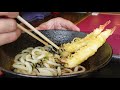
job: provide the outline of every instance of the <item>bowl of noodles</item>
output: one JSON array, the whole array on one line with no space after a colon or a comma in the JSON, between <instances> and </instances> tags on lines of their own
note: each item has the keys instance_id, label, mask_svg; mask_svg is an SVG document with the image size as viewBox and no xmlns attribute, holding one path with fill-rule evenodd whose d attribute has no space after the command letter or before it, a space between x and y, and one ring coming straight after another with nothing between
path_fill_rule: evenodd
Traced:
<instances>
[{"instance_id":1,"label":"bowl of noodles","mask_svg":"<svg viewBox=\"0 0 120 90\"><path fill-rule=\"evenodd\" d=\"M22 34L18 39L18 40L14 42L0 47L0 70L1 70L7 75L11 77L22 77L41 78L55 78L74 77L85 77L93 72L94 72L103 67L109 62L112 56L112 51L111 47L108 43L104 43L97 51L94 55L89 58L84 62L77 66L73 68L69 68L65 67L64 66L63 62L61 62L62 60L64 61L59 54L51 52L48 47L44 46L44 45L27 34L26 33L22 33ZM63 44L71 42L73 40L78 40L78 38L83 38L87 35L86 33L73 31L67 30L41 30L43 31L39 31L42 33L52 41L58 45L59 46L63 45ZM63 55L68 55L64 53ZM85 54L87 53L82 53Z\"/></svg>"}]
</instances>

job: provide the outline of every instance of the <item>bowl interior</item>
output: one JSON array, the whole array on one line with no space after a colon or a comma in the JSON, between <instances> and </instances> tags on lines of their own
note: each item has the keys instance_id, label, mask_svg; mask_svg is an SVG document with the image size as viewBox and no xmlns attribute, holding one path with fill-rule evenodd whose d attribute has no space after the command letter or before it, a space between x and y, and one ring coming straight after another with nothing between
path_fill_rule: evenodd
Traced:
<instances>
[{"instance_id":1,"label":"bowl interior","mask_svg":"<svg viewBox=\"0 0 120 90\"><path fill-rule=\"evenodd\" d=\"M13 62L15 55L16 55L24 49L28 48L29 47L43 46L43 44L39 42L27 34L25 33L23 33L19 38L18 40L12 43L8 44L5 45L0 47L0 69L6 73L8 73L14 75L26 77L45 77L43 76L32 76L26 75L15 73L11 71ZM99 48L95 55L94 55L87 60L83 63L81 64L87 68L86 72L82 73L79 73L71 75L63 76L58 76L61 77L65 77L80 76L85 75L89 73L99 69L105 66L110 60L112 56L112 50L109 44L107 43L106 43L101 47ZM60 45L64 43L70 42L73 38L78 37L82 38L86 36L87 34L82 32L78 32L65 30L46 30L42 31L39 32L41 32L52 41L58 45ZM84 52L83 54L85 54Z\"/></svg>"}]
</instances>

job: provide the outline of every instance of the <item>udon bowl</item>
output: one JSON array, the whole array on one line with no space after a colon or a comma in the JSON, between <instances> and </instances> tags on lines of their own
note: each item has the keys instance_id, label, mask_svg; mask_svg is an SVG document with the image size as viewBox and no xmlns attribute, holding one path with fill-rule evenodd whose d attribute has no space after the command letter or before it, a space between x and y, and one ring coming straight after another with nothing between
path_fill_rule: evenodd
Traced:
<instances>
[{"instance_id":1,"label":"udon bowl","mask_svg":"<svg viewBox=\"0 0 120 90\"><path fill-rule=\"evenodd\" d=\"M21 77L25 78L23 77L40 78L56 78L73 77L84 77L88 76L92 73L106 66L111 59L112 55L112 51L111 46L107 43L105 43L102 47L101 46L98 50L95 54L96 55L94 55L84 62L82 64L86 69L86 71L82 73L71 74L67 75L55 76L54 77L50 76L33 76L21 74L16 73L12 71L11 70L14 58L18 53L25 49L29 47L32 47L43 46L43 44L36 40L32 37L25 33L22 33L22 34L15 42L8 44L5 45L0 47L0 70L2 70L7 77ZM52 41L58 45L58 46L64 43L70 42L73 38L78 37L82 38L86 36L87 35L86 33L73 31L67 30L41 30L43 31L39 31L42 33Z\"/></svg>"}]
</instances>

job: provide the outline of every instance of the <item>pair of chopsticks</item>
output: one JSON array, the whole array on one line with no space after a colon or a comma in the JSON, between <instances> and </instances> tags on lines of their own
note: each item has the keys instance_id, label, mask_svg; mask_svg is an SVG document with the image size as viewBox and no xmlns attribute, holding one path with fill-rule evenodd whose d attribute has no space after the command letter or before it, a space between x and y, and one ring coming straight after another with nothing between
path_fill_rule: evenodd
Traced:
<instances>
[{"instance_id":1,"label":"pair of chopsticks","mask_svg":"<svg viewBox=\"0 0 120 90\"><path fill-rule=\"evenodd\" d=\"M30 28L31 30L34 31L37 35L39 35L41 38L43 38L44 40L48 41L46 42L39 38L38 36L35 35L31 32L19 24L17 24L17 27L25 32L42 43L47 46L47 47L48 43L51 44L53 47L55 47L56 49L59 49L59 47L51 41L45 36L20 16L17 16L17 19L22 22L23 24L25 24L27 27ZM47 43L47 42L49 42Z\"/></svg>"}]
</instances>

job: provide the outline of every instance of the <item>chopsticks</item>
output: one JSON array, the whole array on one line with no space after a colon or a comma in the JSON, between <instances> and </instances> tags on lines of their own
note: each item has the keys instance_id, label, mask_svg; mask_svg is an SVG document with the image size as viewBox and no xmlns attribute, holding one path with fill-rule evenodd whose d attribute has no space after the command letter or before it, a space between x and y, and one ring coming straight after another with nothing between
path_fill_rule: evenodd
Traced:
<instances>
[{"instance_id":1,"label":"chopsticks","mask_svg":"<svg viewBox=\"0 0 120 90\"><path fill-rule=\"evenodd\" d=\"M20 16L16 16L18 17L16 18L28 27L38 35L48 42L50 44L56 48L57 49L59 49L59 47L51 41L49 39L36 29L30 24ZM36 39L41 42L45 45L49 45L48 44L38 37L36 36L32 33L23 27L19 24L17 24L17 26L28 34L35 38Z\"/></svg>"},{"instance_id":2,"label":"chopsticks","mask_svg":"<svg viewBox=\"0 0 120 90\"><path fill-rule=\"evenodd\" d=\"M41 39L39 37L35 35L31 32L19 24L17 24L17 27L22 30L28 34L42 43L47 46L49 44L47 43Z\"/></svg>"}]
</instances>

